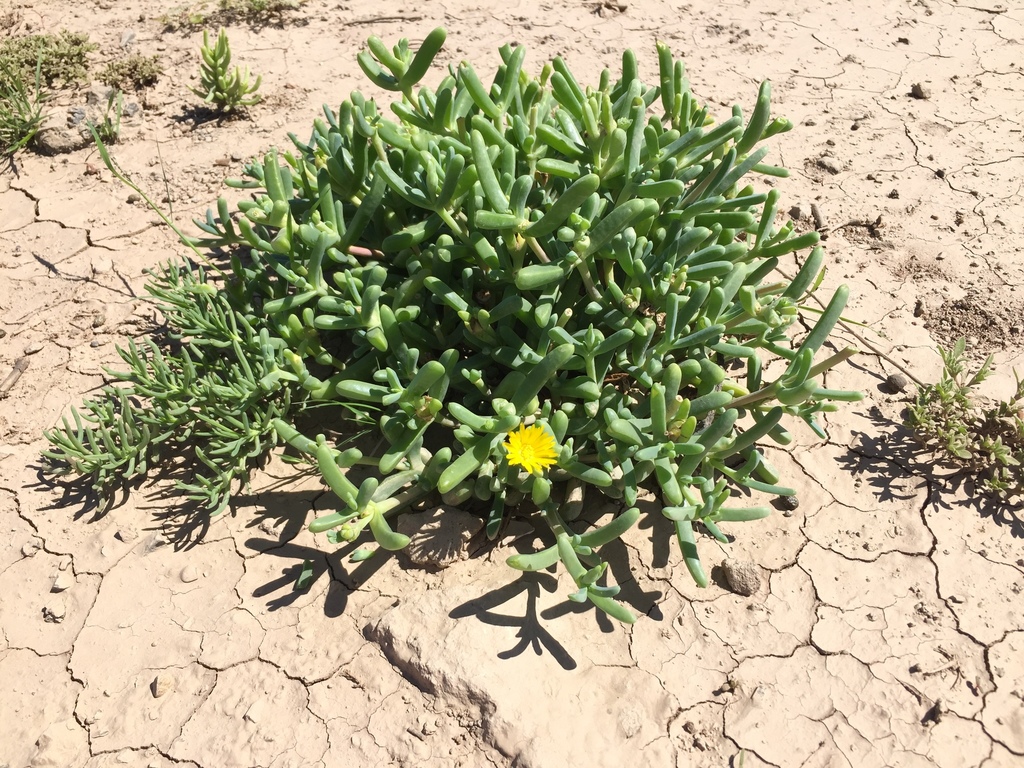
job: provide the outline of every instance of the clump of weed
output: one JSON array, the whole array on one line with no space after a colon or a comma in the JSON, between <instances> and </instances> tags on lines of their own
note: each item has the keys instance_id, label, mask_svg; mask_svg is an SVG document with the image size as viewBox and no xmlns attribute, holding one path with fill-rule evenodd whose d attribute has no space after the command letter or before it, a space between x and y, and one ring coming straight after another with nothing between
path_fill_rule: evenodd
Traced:
<instances>
[{"instance_id":1,"label":"clump of weed","mask_svg":"<svg viewBox=\"0 0 1024 768\"><path fill-rule=\"evenodd\" d=\"M992 375L992 355L988 356L975 373L971 373L965 358L966 342L962 336L951 349L937 349L943 361L943 373L938 383L920 386L914 403L908 409L907 423L924 445L975 477L981 490L1004 499L1020 494L1024 486L1024 383L1015 373L1016 389L1010 398L991 405L982 404L976 397L976 387Z\"/></svg>"},{"instance_id":2,"label":"clump of weed","mask_svg":"<svg viewBox=\"0 0 1024 768\"><path fill-rule=\"evenodd\" d=\"M264 23L281 21L287 11L298 10L303 0L218 0L219 12L227 19L252 23Z\"/></svg>"},{"instance_id":3,"label":"clump of weed","mask_svg":"<svg viewBox=\"0 0 1024 768\"><path fill-rule=\"evenodd\" d=\"M209 1L195 4L175 7L159 18L166 31L195 30L208 25L225 25L233 23L246 23L252 25L283 24L286 13L298 9L304 0L218 0L216 8L211 10Z\"/></svg>"},{"instance_id":4,"label":"clump of weed","mask_svg":"<svg viewBox=\"0 0 1024 768\"><path fill-rule=\"evenodd\" d=\"M32 80L26 78L8 62L0 58L0 155L9 156L28 145L42 126L46 118L41 109L48 96L42 85L41 67L38 62Z\"/></svg>"},{"instance_id":5,"label":"clump of weed","mask_svg":"<svg viewBox=\"0 0 1024 768\"><path fill-rule=\"evenodd\" d=\"M98 79L103 83L121 91L130 89L138 90L156 83L163 70L159 62L158 56L147 56L137 53L108 63L98 75Z\"/></svg>"},{"instance_id":6,"label":"clump of weed","mask_svg":"<svg viewBox=\"0 0 1024 768\"><path fill-rule=\"evenodd\" d=\"M19 73L25 83L30 81L34 72L38 69L43 84L51 86L58 82L65 85L80 83L86 80L88 74L87 55L99 47L89 42L88 35L64 30L56 34L33 35L9 39L0 45L0 63L7 72Z\"/></svg>"}]
</instances>

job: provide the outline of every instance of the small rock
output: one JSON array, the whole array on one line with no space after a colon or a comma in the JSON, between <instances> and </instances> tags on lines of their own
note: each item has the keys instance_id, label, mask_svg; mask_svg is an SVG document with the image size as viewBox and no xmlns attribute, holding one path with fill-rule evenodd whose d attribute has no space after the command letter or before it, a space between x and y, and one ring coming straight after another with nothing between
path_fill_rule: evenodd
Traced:
<instances>
[{"instance_id":1,"label":"small rock","mask_svg":"<svg viewBox=\"0 0 1024 768\"><path fill-rule=\"evenodd\" d=\"M151 692L154 698L159 698L163 696L174 689L175 681L171 675L165 672L157 674L150 686Z\"/></svg>"},{"instance_id":2,"label":"small rock","mask_svg":"<svg viewBox=\"0 0 1024 768\"><path fill-rule=\"evenodd\" d=\"M619 716L619 726L623 734L627 739L631 738L641 731L643 720L643 714L634 706L630 706L623 710Z\"/></svg>"},{"instance_id":3,"label":"small rock","mask_svg":"<svg viewBox=\"0 0 1024 768\"><path fill-rule=\"evenodd\" d=\"M920 83L916 83L911 85L910 95L914 98L924 100L930 99L931 95L930 89Z\"/></svg>"},{"instance_id":4,"label":"small rock","mask_svg":"<svg viewBox=\"0 0 1024 768\"><path fill-rule=\"evenodd\" d=\"M923 300L917 298L915 305L913 313L914 317L920 318L926 315L927 311L927 307Z\"/></svg>"},{"instance_id":5,"label":"small rock","mask_svg":"<svg viewBox=\"0 0 1024 768\"><path fill-rule=\"evenodd\" d=\"M792 220L798 221L804 218L805 214L801 207L798 205L794 205L789 209L788 214Z\"/></svg>"},{"instance_id":6,"label":"small rock","mask_svg":"<svg viewBox=\"0 0 1024 768\"><path fill-rule=\"evenodd\" d=\"M886 377L885 384L886 390L893 394L898 394L904 392L910 385L910 381L907 376L900 373L894 373Z\"/></svg>"},{"instance_id":7,"label":"small rock","mask_svg":"<svg viewBox=\"0 0 1024 768\"><path fill-rule=\"evenodd\" d=\"M86 98L86 103L91 106L106 107L113 92L111 87L98 84L94 84L87 93Z\"/></svg>"},{"instance_id":8,"label":"small rock","mask_svg":"<svg viewBox=\"0 0 1024 768\"><path fill-rule=\"evenodd\" d=\"M44 620L49 623L60 623L66 618L66 605L62 600L58 600L48 605L43 607L42 611Z\"/></svg>"},{"instance_id":9,"label":"small rock","mask_svg":"<svg viewBox=\"0 0 1024 768\"><path fill-rule=\"evenodd\" d=\"M696 733L697 729L695 724L691 721L686 721L683 725L683 730L692 735L692 734Z\"/></svg>"},{"instance_id":10,"label":"small rock","mask_svg":"<svg viewBox=\"0 0 1024 768\"><path fill-rule=\"evenodd\" d=\"M746 561L739 561L730 557L724 561L723 568L728 586L734 593L744 596L750 596L757 592L761 585L760 569L756 564Z\"/></svg>"},{"instance_id":11,"label":"small rock","mask_svg":"<svg viewBox=\"0 0 1024 768\"><path fill-rule=\"evenodd\" d=\"M214 160L213 165L220 167L225 167L229 166L231 161L226 157L222 157Z\"/></svg>"},{"instance_id":12,"label":"small rock","mask_svg":"<svg viewBox=\"0 0 1024 768\"><path fill-rule=\"evenodd\" d=\"M58 571L53 580L51 588L51 593L57 593L65 591L75 585L75 579L73 574L69 571Z\"/></svg>"},{"instance_id":13,"label":"small rock","mask_svg":"<svg viewBox=\"0 0 1024 768\"><path fill-rule=\"evenodd\" d=\"M900 199L899 191L894 188L887 195L889 199Z\"/></svg>"},{"instance_id":14,"label":"small rock","mask_svg":"<svg viewBox=\"0 0 1024 768\"><path fill-rule=\"evenodd\" d=\"M127 199L127 203L134 204L142 201L142 198L140 194L135 192L133 192L128 195Z\"/></svg>"},{"instance_id":15,"label":"small rock","mask_svg":"<svg viewBox=\"0 0 1024 768\"><path fill-rule=\"evenodd\" d=\"M91 324L93 328L101 328L106 322L106 315L100 310L94 313Z\"/></svg>"},{"instance_id":16,"label":"small rock","mask_svg":"<svg viewBox=\"0 0 1024 768\"><path fill-rule=\"evenodd\" d=\"M121 34L120 45L121 48L127 50L131 48L136 38L136 33L130 30L126 30Z\"/></svg>"},{"instance_id":17,"label":"small rock","mask_svg":"<svg viewBox=\"0 0 1024 768\"><path fill-rule=\"evenodd\" d=\"M25 346L23 353L26 356L32 355L36 354L42 350L45 346L43 342L37 342L32 342Z\"/></svg>"},{"instance_id":18,"label":"small rock","mask_svg":"<svg viewBox=\"0 0 1024 768\"><path fill-rule=\"evenodd\" d=\"M70 129L80 125L85 120L87 115L86 110L82 107L74 107L68 110L67 124Z\"/></svg>"},{"instance_id":19,"label":"small rock","mask_svg":"<svg viewBox=\"0 0 1024 768\"><path fill-rule=\"evenodd\" d=\"M91 260L91 266L93 274L105 274L111 272L113 269L112 259L103 255L94 255Z\"/></svg>"},{"instance_id":20,"label":"small rock","mask_svg":"<svg viewBox=\"0 0 1024 768\"><path fill-rule=\"evenodd\" d=\"M89 139L77 131L56 127L49 127L39 131L34 138L33 143L34 147L42 154L51 156L70 153L83 148L89 144Z\"/></svg>"},{"instance_id":21,"label":"small rock","mask_svg":"<svg viewBox=\"0 0 1024 768\"><path fill-rule=\"evenodd\" d=\"M232 161L237 162L241 162L243 158L241 154L236 152L237 153L231 153L230 157Z\"/></svg>"},{"instance_id":22,"label":"small rock","mask_svg":"<svg viewBox=\"0 0 1024 768\"><path fill-rule=\"evenodd\" d=\"M33 557L41 548L39 541L36 539L31 539L30 541L25 543L21 549L21 552L24 557Z\"/></svg>"},{"instance_id":23,"label":"small rock","mask_svg":"<svg viewBox=\"0 0 1024 768\"><path fill-rule=\"evenodd\" d=\"M129 525L119 529L115 535L120 541L127 543L131 542L137 539L139 535L137 529Z\"/></svg>"},{"instance_id":24,"label":"small rock","mask_svg":"<svg viewBox=\"0 0 1024 768\"><path fill-rule=\"evenodd\" d=\"M194 566L189 565L183 568L180 574L180 578L182 582L187 583L195 582L199 578L199 574Z\"/></svg>"},{"instance_id":25,"label":"small rock","mask_svg":"<svg viewBox=\"0 0 1024 768\"><path fill-rule=\"evenodd\" d=\"M785 510L792 511L796 510L799 506L799 498L795 495L790 495L788 496L779 496L777 500L778 502L778 506Z\"/></svg>"}]
</instances>

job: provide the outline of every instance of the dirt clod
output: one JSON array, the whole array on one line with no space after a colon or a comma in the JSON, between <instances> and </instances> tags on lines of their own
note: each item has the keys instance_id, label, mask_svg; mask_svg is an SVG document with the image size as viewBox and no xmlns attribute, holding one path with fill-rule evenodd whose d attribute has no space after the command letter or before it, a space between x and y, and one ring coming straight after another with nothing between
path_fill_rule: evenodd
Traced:
<instances>
[{"instance_id":1,"label":"dirt clod","mask_svg":"<svg viewBox=\"0 0 1024 768\"><path fill-rule=\"evenodd\" d=\"M66 616L66 606L63 600L57 600L43 607L42 612L44 620L49 623L59 623L63 622Z\"/></svg>"},{"instance_id":2,"label":"dirt clod","mask_svg":"<svg viewBox=\"0 0 1024 768\"><path fill-rule=\"evenodd\" d=\"M902 373L894 373L887 376L885 382L885 389L892 394L897 394L905 392L911 384L910 379Z\"/></svg>"},{"instance_id":3,"label":"dirt clod","mask_svg":"<svg viewBox=\"0 0 1024 768\"><path fill-rule=\"evenodd\" d=\"M916 99L926 100L931 98L931 92L929 88L920 83L916 83L911 86L910 95Z\"/></svg>"},{"instance_id":4,"label":"dirt clod","mask_svg":"<svg viewBox=\"0 0 1024 768\"><path fill-rule=\"evenodd\" d=\"M750 596L756 593L762 584L760 569L755 563L729 558L723 562L723 569L728 586L734 593L744 596Z\"/></svg>"}]
</instances>

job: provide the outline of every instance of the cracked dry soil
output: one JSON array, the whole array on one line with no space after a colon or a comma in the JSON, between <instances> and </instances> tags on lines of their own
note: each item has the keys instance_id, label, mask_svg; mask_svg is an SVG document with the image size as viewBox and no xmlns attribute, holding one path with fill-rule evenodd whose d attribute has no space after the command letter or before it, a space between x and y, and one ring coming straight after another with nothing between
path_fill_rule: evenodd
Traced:
<instances>
[{"instance_id":1,"label":"cracked dry soil","mask_svg":"<svg viewBox=\"0 0 1024 768\"><path fill-rule=\"evenodd\" d=\"M158 486L145 486L102 518L40 481L36 460L43 430L104 380L102 366L117 363L114 344L149 332L158 321L140 297L144 269L179 252L170 234L109 175L89 148L53 158L25 155L0 178L0 370L23 369L0 410L0 765L190 768L333 766L713 766L756 766L921 766L1007 768L1024 764L1024 556L1020 512L991 506L917 450L899 422L910 393L890 395L883 381L901 368L924 381L939 374L934 345L965 333L976 350L995 350L1001 373L988 394L1007 395L1022 351L1024 248L1024 11L1015 0L913 0L713 2L426 2L413 8L395 0L309 0L279 26L229 28L235 59L263 75L265 101L244 120L196 125L183 117L202 34L164 31L158 18L180 0L13 1L21 30L82 30L101 46L94 61L112 59L127 39L138 53L159 55L167 71L124 125L116 158L147 190L173 199L179 222L205 211L246 159L307 130L322 103L336 104L354 87L366 89L353 57L368 34L416 39L439 23L450 29L444 61L468 57L493 72L502 42L527 43L533 67L559 53L588 81L632 46L652 79L656 38L685 56L697 96L751 107L760 78L773 80L776 109L798 127L775 142L773 159L794 171L780 186L789 215L825 231L831 262L824 289L851 283L850 316L868 325L835 338L865 351L833 376L867 397L830 420L827 444L802 431L793 451L771 456L799 490L799 508L730 528L736 542L722 548L706 537L699 546L716 583L696 590L666 537L646 524L633 531L611 559L627 601L644 616L629 630L565 604L567 584L546 573L517 577L503 565L504 552L457 561L441 572L420 571L402 558L351 566L303 524L326 499L314 480L292 481L287 467L272 465L230 511L201 530L181 530ZM719 565L729 556L761 568L761 587L747 598L724 589ZM85 95L66 93L51 105L58 125ZM314 582L306 592L291 589L305 559L314 562Z\"/></svg>"}]
</instances>

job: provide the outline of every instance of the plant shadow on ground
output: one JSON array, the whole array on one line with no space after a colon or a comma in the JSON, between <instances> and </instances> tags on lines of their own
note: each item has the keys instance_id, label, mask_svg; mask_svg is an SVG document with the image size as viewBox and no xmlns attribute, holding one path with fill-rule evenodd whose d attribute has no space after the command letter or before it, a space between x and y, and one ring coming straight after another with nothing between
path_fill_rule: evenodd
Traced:
<instances>
[{"instance_id":1,"label":"plant shadow on ground","mask_svg":"<svg viewBox=\"0 0 1024 768\"><path fill-rule=\"evenodd\" d=\"M912 494L902 494L896 491L892 482L892 467L896 467L911 477L919 478L928 489L927 504L946 509L972 509L983 518L989 518L998 526L1008 528L1013 538L1024 538L1024 504L997 498L982 491L971 476L953 464L940 462L939 457L923 448L913 431L905 425L886 416L875 405L867 411L868 418L877 428L873 434L852 431L853 442L847 453L838 460L841 467L855 477L862 476L872 488L881 502L912 499Z\"/></svg>"},{"instance_id":2,"label":"plant shadow on ground","mask_svg":"<svg viewBox=\"0 0 1024 768\"><path fill-rule=\"evenodd\" d=\"M351 594L367 583L396 555L380 549L374 557L358 563L346 562L348 556L365 545L365 541L347 543L330 552L293 541L308 524L309 513L328 489L284 490L303 477L299 475L282 479L256 492L236 494L221 516L247 516L244 529L266 533L266 523L273 527L274 536L249 536L241 545L257 556L280 558L283 564L275 576L252 590L252 597L265 600L268 612L287 608L303 597L325 576L329 582L323 597L324 615L333 619L345 613ZM86 477L69 481L47 475L42 464L34 465L38 481L30 487L42 492L60 492L60 497L43 509L75 509L73 520L94 524L128 502L132 495L150 487L138 509L149 515L147 530L162 532L178 552L203 544L218 516L212 516L201 505L189 501L172 483L191 478L191 468L182 461L153 477L138 477L112 495L110 503L103 505ZM454 607L448 614L453 619L474 617L486 625L517 628L518 643L495 654L499 659L511 659L531 648L537 656L547 652L565 671L577 668L578 662L544 625L570 614L590 613L602 633L617 632L617 623L589 603L579 604L567 600L542 610L538 607L542 590L552 595L560 590L559 581L552 572L519 572L509 569L510 582ZM659 621L665 619L657 606L663 592L643 589L630 569L627 548L620 540L604 545L602 556L609 564L610 580L622 588L617 598L639 613ZM651 538L666 545L656 550L667 563L671 525L659 515L647 515L640 526L659 530ZM522 614L495 610L526 592L526 604ZM485 559L495 551L489 543L471 552L470 559ZM310 568L304 588L295 587L308 562ZM400 568L414 568L398 553Z\"/></svg>"},{"instance_id":3,"label":"plant shadow on ground","mask_svg":"<svg viewBox=\"0 0 1024 768\"><path fill-rule=\"evenodd\" d=\"M196 130L208 124L212 123L219 127L226 123L251 121L252 116L247 107L237 107L229 111L225 111L204 103L197 105L189 105L181 107L181 111L170 119L177 124L188 124L192 130Z\"/></svg>"},{"instance_id":4,"label":"plant shadow on ground","mask_svg":"<svg viewBox=\"0 0 1024 768\"><path fill-rule=\"evenodd\" d=\"M456 619L474 617L484 624L501 627L517 627L519 642L512 647L494 654L501 659L510 659L523 653L529 649L539 656L546 650L563 669L572 670L578 666L576 661L543 624L571 614L591 614L600 631L606 634L618 631L617 622L588 602L581 604L567 600L542 610L538 610L542 590L552 595L567 588L549 571L523 572L517 579L459 605L450 612L449 616ZM610 583L618 584L621 590L615 598L640 614L645 614L657 620L662 618L657 604L663 593L647 591L639 584L630 568L627 548L621 541L615 540L601 548L601 557L609 563ZM497 608L516 599L525 591L526 604L522 614L497 612ZM522 554L534 551L533 547L523 546L521 537L514 549ZM488 547L475 555L486 554L493 550Z\"/></svg>"}]
</instances>

